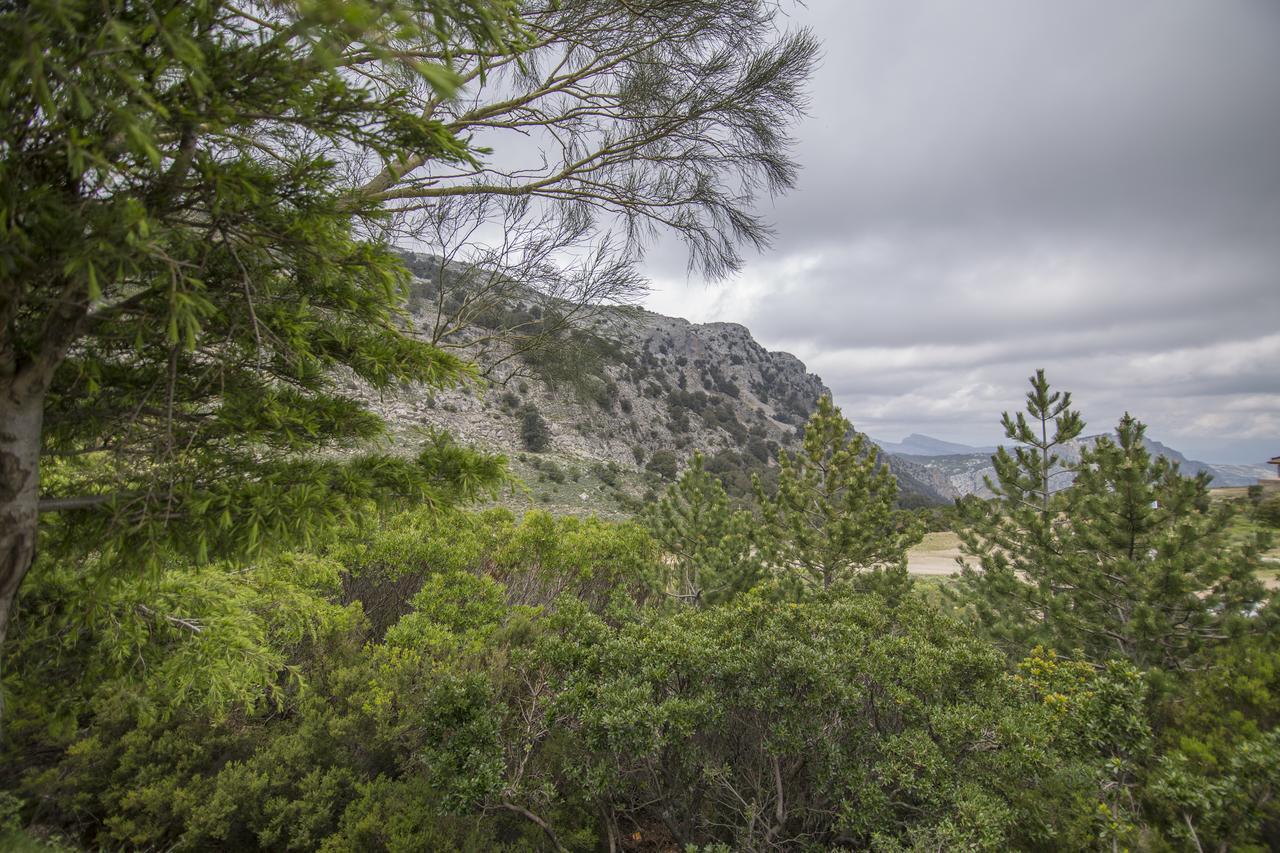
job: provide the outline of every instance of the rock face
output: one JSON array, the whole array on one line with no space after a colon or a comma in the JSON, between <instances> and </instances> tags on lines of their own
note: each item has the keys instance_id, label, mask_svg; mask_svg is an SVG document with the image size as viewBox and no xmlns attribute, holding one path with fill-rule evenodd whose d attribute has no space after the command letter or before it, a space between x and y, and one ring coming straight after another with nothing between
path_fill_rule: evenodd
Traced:
<instances>
[{"instance_id":1,"label":"rock face","mask_svg":"<svg viewBox=\"0 0 1280 853\"><path fill-rule=\"evenodd\" d=\"M634 308L602 309L570 331L545 355L516 355L508 345L491 341L490 330L479 324L452 341L466 358L492 370L487 378L457 389L433 390L411 387L367 400L391 422L394 434L408 447L422 428L443 428L464 442L522 459L536 469L548 462L590 471L605 466L624 473L669 472L700 451L740 493L749 487L749 473L775 469L780 449L796 449L801 428L827 387L792 354L765 350L742 325L727 323L698 324ZM906 459L888 459L908 502L943 502L952 496L941 478ZM523 432L529 419L544 421L547 444L539 453L530 453ZM434 316L411 301L414 320L425 331ZM532 311L531 305L515 304L509 310Z\"/></svg>"},{"instance_id":2,"label":"rock face","mask_svg":"<svg viewBox=\"0 0 1280 853\"><path fill-rule=\"evenodd\" d=\"M709 457L723 451L746 452L754 441L784 446L794 441L796 427L804 422L826 388L818 377L807 372L803 363L790 354L765 351L741 325L722 323L700 325L651 313L632 310L611 312L588 327L612 354L583 361L572 376L549 376L527 365L495 382L421 396L415 406L410 393L382 410L396 422L421 419L441 425L462 440L505 452L522 450L522 413L532 407L546 422L550 433L549 451L590 460L636 467L652 459L654 452L667 449L684 459L699 450Z\"/></svg>"}]
</instances>

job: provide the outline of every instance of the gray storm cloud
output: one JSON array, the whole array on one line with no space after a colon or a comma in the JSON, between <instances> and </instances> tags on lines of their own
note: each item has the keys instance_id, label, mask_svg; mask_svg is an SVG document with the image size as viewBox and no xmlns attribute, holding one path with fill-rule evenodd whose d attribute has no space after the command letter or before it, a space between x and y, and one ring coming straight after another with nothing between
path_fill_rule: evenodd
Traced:
<instances>
[{"instance_id":1,"label":"gray storm cloud","mask_svg":"<svg viewBox=\"0 0 1280 853\"><path fill-rule=\"evenodd\" d=\"M1280 450L1280 4L1263 0L1146 0L1060 3L990 0L975 4L930 0L813 0L792 14L826 40L809 118L798 130L801 183L770 212L779 233L773 251L752 261L737 280L715 286L685 281L675 252L651 254L656 310L743 322L767 345L791 349L824 377L855 424L888 438L916 429L979 444L993 439L999 410L1018 406L1025 377L1039 365L1074 395L1099 430L1128 408L1151 425L1151 435L1217 461L1254 461Z\"/></svg>"}]
</instances>

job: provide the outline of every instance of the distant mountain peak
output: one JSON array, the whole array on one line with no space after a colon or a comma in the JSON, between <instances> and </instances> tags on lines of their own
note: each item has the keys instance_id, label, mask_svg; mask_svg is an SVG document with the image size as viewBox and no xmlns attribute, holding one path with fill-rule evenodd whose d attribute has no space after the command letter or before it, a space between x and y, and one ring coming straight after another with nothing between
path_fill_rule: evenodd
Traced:
<instances>
[{"instance_id":1,"label":"distant mountain peak","mask_svg":"<svg viewBox=\"0 0 1280 853\"><path fill-rule=\"evenodd\" d=\"M898 455L929 456L964 455L990 453L995 451L995 446L973 446L944 440L918 433L911 433L897 443L876 440L877 444L887 453Z\"/></svg>"}]
</instances>

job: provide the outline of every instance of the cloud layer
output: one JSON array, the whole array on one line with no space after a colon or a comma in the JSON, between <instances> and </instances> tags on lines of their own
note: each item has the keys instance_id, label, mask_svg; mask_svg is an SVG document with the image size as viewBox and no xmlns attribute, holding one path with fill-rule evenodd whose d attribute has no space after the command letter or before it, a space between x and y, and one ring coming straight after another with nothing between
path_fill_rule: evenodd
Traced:
<instances>
[{"instance_id":1,"label":"cloud layer","mask_svg":"<svg viewBox=\"0 0 1280 853\"><path fill-rule=\"evenodd\" d=\"M1056 385L1071 389L1092 426L1105 429L1126 409L1148 422L1151 436L1212 461L1257 461L1280 451L1280 5L1257 0L1135 0L1121 4L1091 0L1052 4L991 0L975 5L936 0L811 0L792 20L811 25L826 41L826 57L813 86L811 116L798 130L801 185L771 211L779 232L774 251L753 261L733 282L713 286L684 280L679 252L655 251L648 266L658 288L650 307L695 318L743 321L768 346L792 350L823 376L858 427L893 440L911 430L982 444L998 437L998 412L1019 406L1026 375L1043 365Z\"/></svg>"}]
</instances>

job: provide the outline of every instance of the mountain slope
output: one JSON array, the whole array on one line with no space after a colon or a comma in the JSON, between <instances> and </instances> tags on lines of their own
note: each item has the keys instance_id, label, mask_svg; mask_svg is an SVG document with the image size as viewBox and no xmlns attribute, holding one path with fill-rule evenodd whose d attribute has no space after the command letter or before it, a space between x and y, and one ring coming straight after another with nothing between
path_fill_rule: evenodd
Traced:
<instances>
[{"instance_id":1,"label":"mountain slope","mask_svg":"<svg viewBox=\"0 0 1280 853\"><path fill-rule=\"evenodd\" d=\"M410 449L422 440L423 428L441 427L464 442L507 454L533 493L506 496L508 504L544 503L563 511L623 512L634 509L639 498L658 488L696 452L702 452L733 495L749 494L752 472L769 482L781 448L795 450L802 427L827 386L791 353L766 351L742 325L727 323L698 324L634 308L606 308L556 333L555 346L521 355L486 316L448 342L489 372L489 378L452 391L401 388L396 394L366 399L391 422L396 442ZM906 459L885 457L902 488L904 503L941 503L955 496L942 477ZM506 303L502 316L539 319L548 309L532 300ZM410 303L414 323L426 333L434 321L430 299ZM545 446L535 453L526 440L526 430L545 438Z\"/></svg>"}]
</instances>

